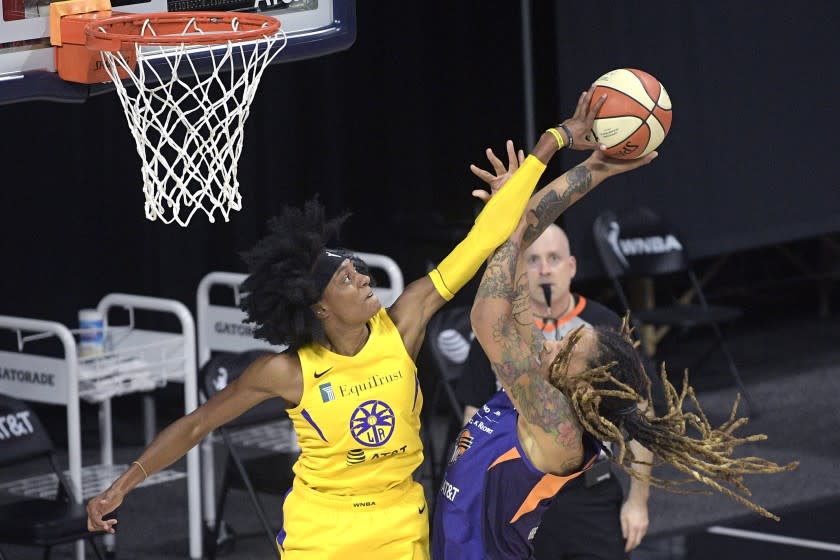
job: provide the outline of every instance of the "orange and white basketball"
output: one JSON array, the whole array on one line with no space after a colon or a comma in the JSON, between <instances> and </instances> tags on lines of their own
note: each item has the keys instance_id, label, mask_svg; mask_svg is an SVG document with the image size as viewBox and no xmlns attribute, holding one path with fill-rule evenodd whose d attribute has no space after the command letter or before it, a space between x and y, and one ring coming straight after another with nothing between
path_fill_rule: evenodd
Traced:
<instances>
[{"instance_id":1,"label":"orange and white basketball","mask_svg":"<svg viewBox=\"0 0 840 560\"><path fill-rule=\"evenodd\" d=\"M606 154L621 159L636 159L644 156L658 147L670 130L672 119L672 107L670 97L661 83L651 75L638 69L624 68L608 72L594 82L595 88L590 107L606 92L607 98L597 115L591 132L595 141L607 146Z\"/></svg>"}]
</instances>

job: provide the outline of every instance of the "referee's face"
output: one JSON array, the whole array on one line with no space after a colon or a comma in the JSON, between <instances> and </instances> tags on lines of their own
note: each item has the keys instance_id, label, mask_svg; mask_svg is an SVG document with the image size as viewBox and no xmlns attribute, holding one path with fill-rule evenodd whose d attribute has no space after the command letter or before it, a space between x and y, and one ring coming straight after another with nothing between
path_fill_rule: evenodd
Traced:
<instances>
[{"instance_id":1,"label":"referee's face","mask_svg":"<svg viewBox=\"0 0 840 560\"><path fill-rule=\"evenodd\" d=\"M548 306L556 313L563 314L569 306L570 284L576 272L576 260L571 254L568 240L564 232L557 226L552 224L524 251L524 257L527 268L529 295L532 304L538 309ZM545 302L544 284L550 286L551 302Z\"/></svg>"}]
</instances>

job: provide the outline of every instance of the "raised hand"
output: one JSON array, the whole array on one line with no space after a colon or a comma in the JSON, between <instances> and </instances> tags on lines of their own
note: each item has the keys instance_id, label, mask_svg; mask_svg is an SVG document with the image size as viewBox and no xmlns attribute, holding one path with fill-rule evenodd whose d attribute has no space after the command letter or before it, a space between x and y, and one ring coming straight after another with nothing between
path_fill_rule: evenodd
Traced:
<instances>
[{"instance_id":1,"label":"raised hand","mask_svg":"<svg viewBox=\"0 0 840 560\"><path fill-rule=\"evenodd\" d=\"M604 173L604 178L614 176L641 167L650 163L658 156L658 152L654 151L641 158L628 160L613 158L605 154L601 149L596 149L586 161L586 167L590 169L593 173Z\"/></svg>"},{"instance_id":2,"label":"raised hand","mask_svg":"<svg viewBox=\"0 0 840 560\"><path fill-rule=\"evenodd\" d=\"M580 94L573 116L562 123L572 133L572 140L570 148L576 150L595 150L599 148L599 144L591 140L591 136L590 132L597 114L607 98L607 94L602 94L590 110L589 108L595 88L593 86L588 90Z\"/></svg>"},{"instance_id":3,"label":"raised hand","mask_svg":"<svg viewBox=\"0 0 840 560\"><path fill-rule=\"evenodd\" d=\"M516 151L512 140L507 140L506 145L506 149L508 157L508 164L507 168L503 163L495 154L491 148L487 148L486 153L488 160L493 168L494 174L471 163L470 169L474 175L489 185L490 191L478 189L472 191L472 195L486 203L514 173L525 159L525 155L523 150Z\"/></svg>"}]
</instances>

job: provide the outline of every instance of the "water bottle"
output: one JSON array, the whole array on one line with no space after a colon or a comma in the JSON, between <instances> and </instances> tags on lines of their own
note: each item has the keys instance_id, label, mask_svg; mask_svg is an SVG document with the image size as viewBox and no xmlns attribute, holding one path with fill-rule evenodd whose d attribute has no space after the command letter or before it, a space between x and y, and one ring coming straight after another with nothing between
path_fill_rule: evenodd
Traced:
<instances>
[{"instance_id":1,"label":"water bottle","mask_svg":"<svg viewBox=\"0 0 840 560\"><path fill-rule=\"evenodd\" d=\"M80 340L78 348L79 352L79 357L85 358L104 354L105 346L105 341L104 318L100 312L94 309L81 309L78 315L80 331Z\"/></svg>"}]
</instances>

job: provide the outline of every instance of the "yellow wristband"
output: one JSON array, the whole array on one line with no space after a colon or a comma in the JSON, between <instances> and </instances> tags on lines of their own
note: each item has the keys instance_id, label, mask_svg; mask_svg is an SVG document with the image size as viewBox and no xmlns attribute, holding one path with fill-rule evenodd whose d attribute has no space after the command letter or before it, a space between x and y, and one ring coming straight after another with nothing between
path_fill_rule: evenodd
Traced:
<instances>
[{"instance_id":1,"label":"yellow wristband","mask_svg":"<svg viewBox=\"0 0 840 560\"><path fill-rule=\"evenodd\" d=\"M140 469L143 473L145 478L144 481L146 478L147 480L149 475L145 469L139 461L133 461L132 465L133 464L136 464Z\"/></svg>"},{"instance_id":2,"label":"yellow wristband","mask_svg":"<svg viewBox=\"0 0 840 560\"><path fill-rule=\"evenodd\" d=\"M545 131L554 136L558 144L558 150L563 148L566 145L562 137L562 136L556 128L550 128Z\"/></svg>"}]
</instances>

